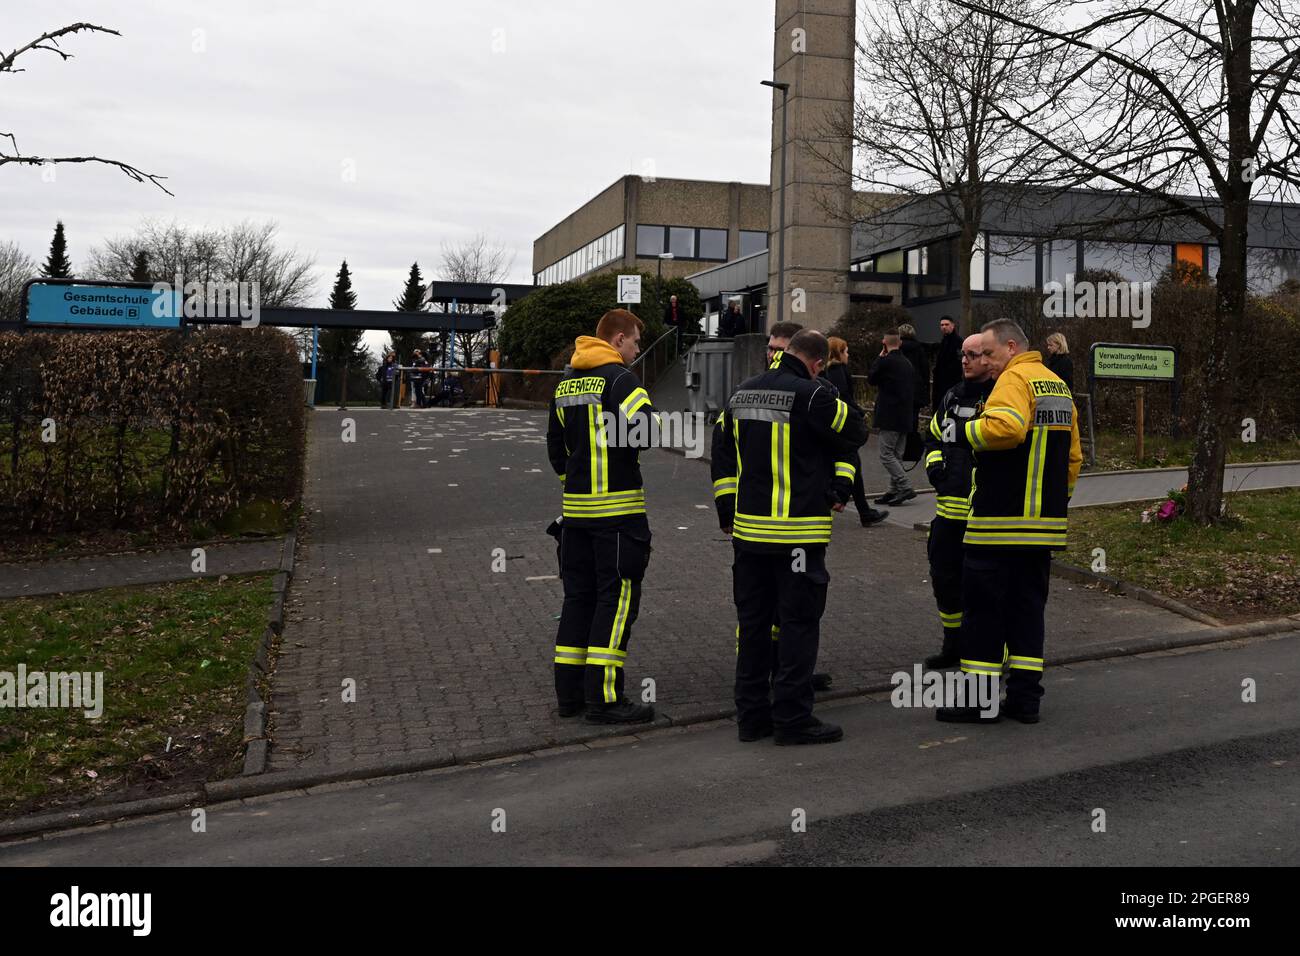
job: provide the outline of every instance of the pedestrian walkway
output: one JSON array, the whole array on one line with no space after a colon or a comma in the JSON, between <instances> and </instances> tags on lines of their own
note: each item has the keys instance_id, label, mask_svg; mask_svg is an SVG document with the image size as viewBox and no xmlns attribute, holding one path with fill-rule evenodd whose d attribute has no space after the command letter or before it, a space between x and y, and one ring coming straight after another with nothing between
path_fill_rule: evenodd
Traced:
<instances>
[{"instance_id":1,"label":"pedestrian walkway","mask_svg":"<svg viewBox=\"0 0 1300 956\"><path fill-rule=\"evenodd\" d=\"M1188 480L1187 468L1171 468L1132 471L1085 473L1080 475L1070 504L1071 508L1149 500L1163 497L1172 489L1181 488ZM1300 462L1278 462L1274 463L1249 463L1228 465L1225 470L1224 487L1225 492L1251 491L1300 486ZM892 508L889 522L909 527L918 522L928 523L934 516L934 495L919 495L905 506ZM922 473L917 489L929 487Z\"/></svg>"},{"instance_id":2,"label":"pedestrian walkway","mask_svg":"<svg viewBox=\"0 0 1300 956\"><path fill-rule=\"evenodd\" d=\"M320 768L516 743L525 750L565 741L587 731L584 724L555 716L551 663L561 595L554 543L543 531L560 509L560 486L545 457L545 413L481 409L315 411L311 418L306 521L273 688L271 769ZM730 579L731 543L717 528L708 465L664 450L642 455L654 549L631 642L627 678L629 695L653 694L659 711L681 721L731 711L735 621ZM832 672L836 692L879 686L894 672L937 650L942 633L930 589L923 537L907 527L864 528L848 513L839 517L828 558L831 583L818 668ZM1047 656L1120 645L1145 636L1203 631L1205 626L1150 605L1057 581L1049 604ZM344 418L354 421L356 442L344 441ZM342 700L355 681L355 703Z\"/></svg>"},{"instance_id":3,"label":"pedestrian walkway","mask_svg":"<svg viewBox=\"0 0 1300 956\"><path fill-rule=\"evenodd\" d=\"M206 571L195 573L193 548L189 547L152 551L0 564L0 599L79 592L117 587L171 582L279 569L285 538L276 538L208 544L204 546Z\"/></svg>"}]
</instances>

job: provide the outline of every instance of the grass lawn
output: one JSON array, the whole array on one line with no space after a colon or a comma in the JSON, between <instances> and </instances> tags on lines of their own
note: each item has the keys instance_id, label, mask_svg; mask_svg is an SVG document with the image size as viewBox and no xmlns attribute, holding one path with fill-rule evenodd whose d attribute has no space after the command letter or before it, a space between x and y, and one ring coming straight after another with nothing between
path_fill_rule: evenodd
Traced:
<instances>
[{"instance_id":1,"label":"grass lawn","mask_svg":"<svg viewBox=\"0 0 1300 956\"><path fill-rule=\"evenodd\" d=\"M30 708L0 710L0 814L8 815L88 801L111 792L115 800L149 795L185 783L238 773L242 739L246 673L265 625L272 596L272 574L258 575L0 601L0 670L16 674L19 662L32 671L103 671L103 715L87 720L80 709Z\"/></svg>"},{"instance_id":2,"label":"grass lawn","mask_svg":"<svg viewBox=\"0 0 1300 956\"><path fill-rule=\"evenodd\" d=\"M1081 567L1093 566L1093 548L1104 548L1108 574L1185 603L1222 620L1232 622L1286 616L1300 612L1300 489L1237 493L1228 497L1228 519L1219 526L1203 528L1179 518L1170 523L1141 524L1140 513L1151 503L1071 509L1067 561Z\"/></svg>"},{"instance_id":3,"label":"grass lawn","mask_svg":"<svg viewBox=\"0 0 1300 956\"><path fill-rule=\"evenodd\" d=\"M1138 459L1136 453L1136 436L1115 430L1106 430L1097 432L1096 468L1091 470L1103 471L1144 468L1185 467L1190 465L1194 447L1194 436L1188 436L1172 439L1166 434L1155 435L1148 433L1145 437L1143 458ZM1229 441L1227 451L1227 463L1239 463L1261 461L1300 460L1300 435L1277 437L1260 436L1256 442Z\"/></svg>"}]
</instances>

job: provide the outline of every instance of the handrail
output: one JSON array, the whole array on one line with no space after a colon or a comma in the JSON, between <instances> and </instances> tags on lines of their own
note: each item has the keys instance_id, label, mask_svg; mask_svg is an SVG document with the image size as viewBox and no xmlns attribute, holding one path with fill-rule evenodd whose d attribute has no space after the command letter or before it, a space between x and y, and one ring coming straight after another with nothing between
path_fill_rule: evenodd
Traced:
<instances>
[{"instance_id":1,"label":"handrail","mask_svg":"<svg viewBox=\"0 0 1300 956\"><path fill-rule=\"evenodd\" d=\"M657 347L660 343L670 336L676 336L676 329L668 329L645 349L641 353L631 364L628 368L634 368L645 359L646 356Z\"/></svg>"}]
</instances>

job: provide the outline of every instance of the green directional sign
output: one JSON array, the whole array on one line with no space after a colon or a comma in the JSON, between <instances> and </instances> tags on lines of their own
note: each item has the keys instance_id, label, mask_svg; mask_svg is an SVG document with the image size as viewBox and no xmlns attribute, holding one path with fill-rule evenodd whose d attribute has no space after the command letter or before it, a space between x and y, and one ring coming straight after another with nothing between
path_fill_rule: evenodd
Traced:
<instances>
[{"instance_id":1,"label":"green directional sign","mask_svg":"<svg viewBox=\"0 0 1300 956\"><path fill-rule=\"evenodd\" d=\"M1091 377L1095 379L1115 379L1141 381L1174 382L1176 378L1176 351L1170 346L1146 346L1110 343L1095 343L1091 350Z\"/></svg>"}]
</instances>

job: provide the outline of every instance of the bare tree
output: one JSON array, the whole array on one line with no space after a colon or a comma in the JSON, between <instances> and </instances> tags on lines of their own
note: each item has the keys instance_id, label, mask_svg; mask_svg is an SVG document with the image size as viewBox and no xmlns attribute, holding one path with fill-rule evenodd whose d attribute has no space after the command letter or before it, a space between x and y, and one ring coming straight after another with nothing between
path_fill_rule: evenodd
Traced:
<instances>
[{"instance_id":1,"label":"bare tree","mask_svg":"<svg viewBox=\"0 0 1300 956\"><path fill-rule=\"evenodd\" d=\"M470 239L456 243L444 242L440 250L439 278L445 281L464 282L494 282L504 280L513 267L515 256L509 248L481 233Z\"/></svg>"},{"instance_id":2,"label":"bare tree","mask_svg":"<svg viewBox=\"0 0 1300 956\"><path fill-rule=\"evenodd\" d=\"M12 241L0 242L0 322L18 322L21 317L23 288L26 282L36 277L38 267L35 261L24 253L18 245Z\"/></svg>"},{"instance_id":3,"label":"bare tree","mask_svg":"<svg viewBox=\"0 0 1300 956\"><path fill-rule=\"evenodd\" d=\"M508 247L480 233L471 238L458 242L445 242L441 245L438 278L444 281L472 283L487 283L503 281L513 267L515 255ZM484 354L488 336L480 332L458 332L460 351L466 365L474 364L475 357ZM443 332L438 349L445 362L447 355L446 340L447 334ZM474 306L472 312L486 311L486 306Z\"/></svg>"},{"instance_id":4,"label":"bare tree","mask_svg":"<svg viewBox=\"0 0 1300 956\"><path fill-rule=\"evenodd\" d=\"M1232 426L1231 385L1240 368L1238 344L1246 321L1247 259L1252 194L1277 198L1297 195L1300 176L1300 15L1290 0L1153 0L1142 6L1086 0L1049 0L1053 19L1020 17L987 0L948 0L972 13L1028 31L1035 46L1047 53L1069 49L1085 57L1080 66L1052 77L1048 97L997 109L1004 120L1052 150L1070 168L1074 184L1123 189L1139 199L1128 218L1133 222L1182 218L1199 225L1220 247L1215 316L1211 327L1205 389L1196 399L1196 445L1189 476L1188 512L1195 521L1208 524L1219 518L1228 434Z\"/></svg>"},{"instance_id":5,"label":"bare tree","mask_svg":"<svg viewBox=\"0 0 1300 956\"><path fill-rule=\"evenodd\" d=\"M1053 154L1029 135L1016 129L998 113L997 104L1040 88L1046 60L1040 51L1024 49L1029 29L977 15L939 0L876 0L863 4L852 127L839 133L853 142L852 176L855 187L894 193L898 202L860 204L853 214L877 227L900 228L930 239L937 227L948 227L958 235L952 261L930 264L931 271L954 271L960 289L963 326L969 328L972 316L970 263L992 195L1005 202L1043 180ZM1019 17L1034 18L1031 0L990 0L991 4Z\"/></svg>"},{"instance_id":6,"label":"bare tree","mask_svg":"<svg viewBox=\"0 0 1300 956\"><path fill-rule=\"evenodd\" d=\"M23 153L19 146L15 134L3 131L0 135L0 141L8 139L10 151L0 144L0 166L10 163L35 166L62 164L96 163L116 167L136 182L150 182L169 195L174 195L160 182L167 177L149 173L122 161L94 156L41 156ZM23 68L14 66L19 57L37 50L54 53L66 62L73 55L66 52L60 46L60 38L84 31L95 32L119 36L118 31L85 22L78 22L48 32L6 54L0 53L0 73L24 72Z\"/></svg>"},{"instance_id":7,"label":"bare tree","mask_svg":"<svg viewBox=\"0 0 1300 956\"><path fill-rule=\"evenodd\" d=\"M314 291L314 260L295 251L279 247L277 223L255 223L247 220L222 229L193 229L180 224L145 220L132 235L111 238L90 251L88 271L91 278L128 282L140 252L146 254L152 276L158 281L241 282L257 283L260 306L267 307L305 306Z\"/></svg>"}]
</instances>

